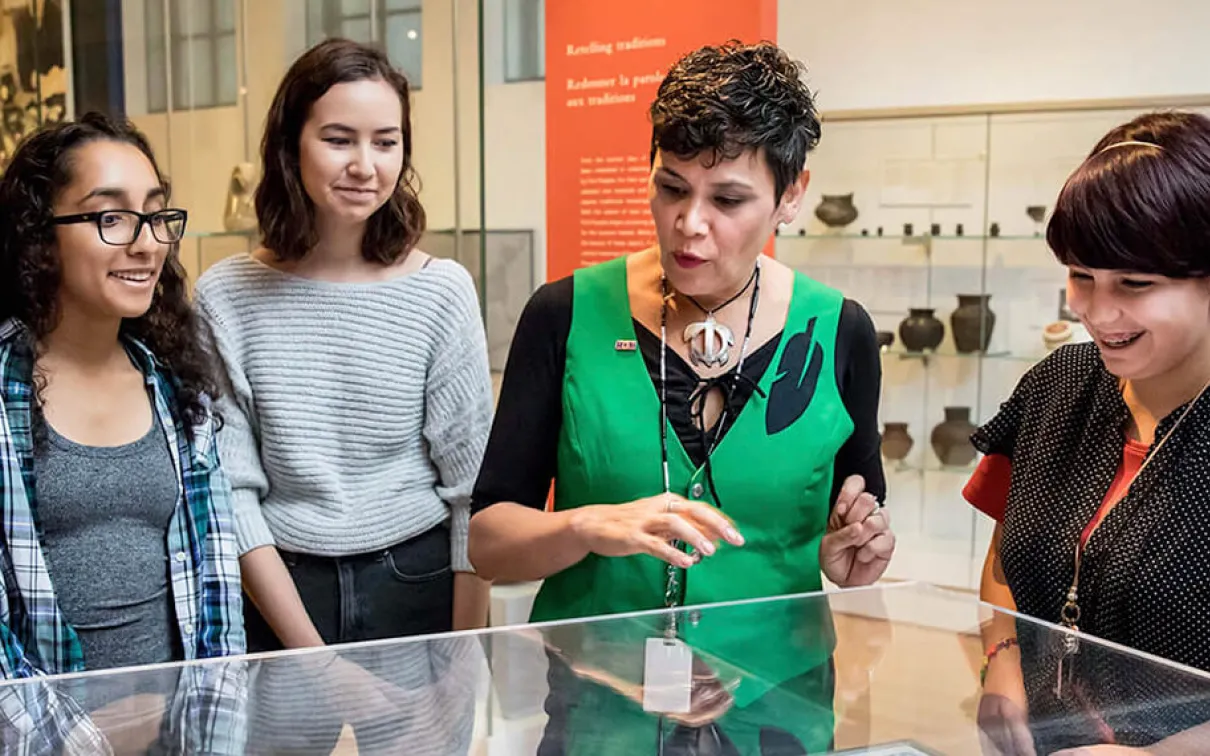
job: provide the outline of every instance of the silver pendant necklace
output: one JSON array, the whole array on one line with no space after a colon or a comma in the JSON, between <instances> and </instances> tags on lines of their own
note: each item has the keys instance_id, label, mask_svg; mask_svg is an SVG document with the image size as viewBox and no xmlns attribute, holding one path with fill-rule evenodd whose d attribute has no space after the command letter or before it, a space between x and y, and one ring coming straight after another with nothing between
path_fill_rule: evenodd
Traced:
<instances>
[{"instance_id":1,"label":"silver pendant necklace","mask_svg":"<svg viewBox=\"0 0 1210 756\"><path fill-rule=\"evenodd\" d=\"M759 277L760 263L759 258L750 278L738 292L721 304L711 309L705 308L691 296L684 295L693 305L706 314L705 321L693 322L686 326L683 332L683 340L687 344L691 363L698 367L712 368L725 366L730 360L730 351L735 343L734 333L728 326L716 320L715 315L742 296Z\"/></svg>"}]
</instances>

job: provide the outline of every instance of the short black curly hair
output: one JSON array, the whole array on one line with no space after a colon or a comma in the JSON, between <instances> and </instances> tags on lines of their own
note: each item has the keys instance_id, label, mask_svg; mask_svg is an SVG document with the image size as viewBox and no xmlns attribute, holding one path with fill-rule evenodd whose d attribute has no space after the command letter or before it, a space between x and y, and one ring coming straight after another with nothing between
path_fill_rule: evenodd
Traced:
<instances>
[{"instance_id":1,"label":"short black curly hair","mask_svg":"<svg viewBox=\"0 0 1210 756\"><path fill-rule=\"evenodd\" d=\"M59 295L61 272L54 222L54 203L60 192L71 183L75 153L86 144L104 140L132 145L148 158L167 194L169 188L146 137L127 121L113 120L99 113L88 113L76 120L47 126L31 134L20 144L0 179L0 298L0 323L15 318L31 332L35 357L47 337L60 323ZM173 245L166 259L149 310L140 317L123 321L121 331L143 343L173 375L177 414L186 421L186 432L211 415L205 398L218 396L211 362L199 339L196 318L188 296L187 275L180 262L178 245ZM45 382L35 375L40 394Z\"/></svg>"},{"instance_id":2,"label":"short black curly hair","mask_svg":"<svg viewBox=\"0 0 1210 756\"><path fill-rule=\"evenodd\" d=\"M734 40L719 46L706 46L689 53L676 62L665 77L649 110L652 123L651 161L659 150L687 160L709 152L708 164L735 158L751 148L763 153L773 173L778 200L804 170L806 155L818 144L822 130L812 94L804 82L805 66L768 41L746 45Z\"/></svg>"}]
</instances>

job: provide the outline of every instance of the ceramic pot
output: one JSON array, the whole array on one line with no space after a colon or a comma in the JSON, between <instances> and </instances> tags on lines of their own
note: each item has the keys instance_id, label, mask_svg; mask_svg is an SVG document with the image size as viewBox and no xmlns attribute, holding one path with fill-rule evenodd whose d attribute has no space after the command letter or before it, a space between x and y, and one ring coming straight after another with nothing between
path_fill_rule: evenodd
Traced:
<instances>
[{"instance_id":1,"label":"ceramic pot","mask_svg":"<svg viewBox=\"0 0 1210 756\"><path fill-rule=\"evenodd\" d=\"M880 349L888 349L893 345L895 336L893 332L887 331L877 331L876 336L877 342Z\"/></svg>"},{"instance_id":2,"label":"ceramic pot","mask_svg":"<svg viewBox=\"0 0 1210 756\"><path fill-rule=\"evenodd\" d=\"M1091 337L1082 323L1063 320L1059 320L1045 326L1042 332L1042 339L1047 351L1052 351L1066 343L1079 343L1091 341Z\"/></svg>"},{"instance_id":3,"label":"ceramic pot","mask_svg":"<svg viewBox=\"0 0 1210 756\"><path fill-rule=\"evenodd\" d=\"M881 450L884 457L892 461L902 461L912 449L914 442L908 431L908 424L901 422L887 422L884 427L884 431L881 438Z\"/></svg>"},{"instance_id":4,"label":"ceramic pot","mask_svg":"<svg viewBox=\"0 0 1210 756\"><path fill-rule=\"evenodd\" d=\"M996 321L995 313L990 310L988 305L991 295L986 294L972 295L958 294L958 306L951 315L951 322L953 337L957 351L961 353L983 352L987 350Z\"/></svg>"},{"instance_id":5,"label":"ceramic pot","mask_svg":"<svg viewBox=\"0 0 1210 756\"><path fill-rule=\"evenodd\" d=\"M840 228L849 225L858 217L858 211L853 202L853 193L842 195L823 195L820 203L815 209L815 216L829 227Z\"/></svg>"},{"instance_id":6,"label":"ceramic pot","mask_svg":"<svg viewBox=\"0 0 1210 756\"><path fill-rule=\"evenodd\" d=\"M942 342L945 330L944 325L935 315L933 308L910 308L908 317L899 324L899 337L906 349L915 352L934 349Z\"/></svg>"},{"instance_id":7,"label":"ceramic pot","mask_svg":"<svg viewBox=\"0 0 1210 756\"><path fill-rule=\"evenodd\" d=\"M1052 351L1072 339L1073 333L1072 323L1064 320L1059 320L1051 323L1044 327L1042 333L1042 339L1047 351Z\"/></svg>"},{"instance_id":8,"label":"ceramic pot","mask_svg":"<svg viewBox=\"0 0 1210 756\"><path fill-rule=\"evenodd\" d=\"M932 430L930 438L932 447L937 457L943 465L961 467L968 466L975 459L976 451L969 438L977 430L970 420L970 407L946 407L944 411L946 419Z\"/></svg>"}]
</instances>

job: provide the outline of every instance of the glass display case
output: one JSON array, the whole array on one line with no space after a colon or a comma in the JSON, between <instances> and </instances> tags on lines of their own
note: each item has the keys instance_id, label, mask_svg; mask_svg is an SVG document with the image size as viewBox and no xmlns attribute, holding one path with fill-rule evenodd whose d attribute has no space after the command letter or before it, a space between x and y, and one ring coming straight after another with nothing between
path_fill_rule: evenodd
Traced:
<instances>
[{"instance_id":1,"label":"glass display case","mask_svg":"<svg viewBox=\"0 0 1210 756\"><path fill-rule=\"evenodd\" d=\"M994 753L979 726L981 661L980 624L992 619L993 609L960 592L905 582L889 586L373 643L8 683L0 687L0 738L8 748L55 754L63 738L82 745L71 753L152 753L517 754L773 754L837 753L894 756ZM1100 743L1145 746L1210 721L1210 675L1017 616L1029 713L1020 711L1020 724L1040 753ZM1056 694L1054 664L1074 639L1077 647ZM768 637L768 626L790 619L798 630L791 637ZM665 631L674 618L682 640L668 642ZM683 660L689 673L680 678L666 657ZM1201 743L1196 730L1180 736Z\"/></svg>"}]
</instances>

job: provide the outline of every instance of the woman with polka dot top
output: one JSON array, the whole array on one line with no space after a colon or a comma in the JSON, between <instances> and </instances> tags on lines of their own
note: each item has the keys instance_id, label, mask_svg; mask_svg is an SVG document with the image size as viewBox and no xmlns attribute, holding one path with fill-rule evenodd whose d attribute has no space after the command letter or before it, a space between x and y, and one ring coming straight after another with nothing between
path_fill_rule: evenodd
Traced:
<instances>
[{"instance_id":1,"label":"woman with polka dot top","mask_svg":"<svg viewBox=\"0 0 1210 756\"><path fill-rule=\"evenodd\" d=\"M996 416L974 434L973 443L985 455L964 491L967 501L998 521L982 575L983 600L1202 670L1210 670L1210 348L1210 119L1189 112L1146 114L1110 131L1065 182L1047 229L1047 242L1068 272L1067 301L1094 341L1062 347L1026 373ZM1128 661L1093 643L1072 643L1066 634L1035 632L1003 615L982 628L988 662L978 720L992 752L1031 755L1094 746L1078 753L1210 753L1210 685L1195 676Z\"/></svg>"}]
</instances>

